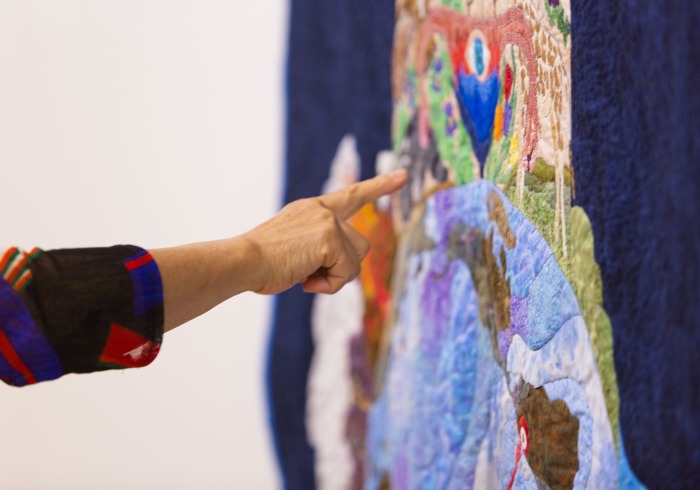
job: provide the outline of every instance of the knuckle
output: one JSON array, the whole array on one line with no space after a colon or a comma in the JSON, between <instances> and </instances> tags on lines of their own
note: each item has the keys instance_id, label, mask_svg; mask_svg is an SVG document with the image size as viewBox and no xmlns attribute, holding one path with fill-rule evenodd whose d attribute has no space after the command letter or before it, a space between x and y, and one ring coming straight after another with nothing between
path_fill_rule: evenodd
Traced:
<instances>
[{"instance_id":1,"label":"knuckle","mask_svg":"<svg viewBox=\"0 0 700 490\"><path fill-rule=\"evenodd\" d=\"M326 221L321 228L321 238L326 242L331 242L336 238L337 234L337 229L335 225L327 221Z\"/></svg>"},{"instance_id":2,"label":"knuckle","mask_svg":"<svg viewBox=\"0 0 700 490\"><path fill-rule=\"evenodd\" d=\"M360 262L357 257L353 257L347 256L347 266L345 272L346 273L344 279L347 282L352 280L360 274L361 268Z\"/></svg>"},{"instance_id":3,"label":"knuckle","mask_svg":"<svg viewBox=\"0 0 700 490\"><path fill-rule=\"evenodd\" d=\"M346 280L340 280L342 281L337 281L333 286L333 292L336 293L345 287L345 285L349 282Z\"/></svg>"},{"instance_id":4,"label":"knuckle","mask_svg":"<svg viewBox=\"0 0 700 490\"><path fill-rule=\"evenodd\" d=\"M365 238L361 241L361 247L360 251L363 257L367 255L370 251L371 247L370 241Z\"/></svg>"},{"instance_id":5,"label":"knuckle","mask_svg":"<svg viewBox=\"0 0 700 490\"><path fill-rule=\"evenodd\" d=\"M359 275L361 271L361 265L359 261L355 261L354 267L353 270L353 275L352 277L353 279Z\"/></svg>"},{"instance_id":6,"label":"knuckle","mask_svg":"<svg viewBox=\"0 0 700 490\"><path fill-rule=\"evenodd\" d=\"M361 187L360 189L359 184L355 183L345 188L342 197L342 202L345 207L350 207L360 199Z\"/></svg>"},{"instance_id":7,"label":"knuckle","mask_svg":"<svg viewBox=\"0 0 700 490\"><path fill-rule=\"evenodd\" d=\"M297 211L306 207L308 204L309 199L300 199L291 202L284 206L283 210L293 211Z\"/></svg>"},{"instance_id":8,"label":"knuckle","mask_svg":"<svg viewBox=\"0 0 700 490\"><path fill-rule=\"evenodd\" d=\"M355 183L347 187L347 193L348 197L356 198L361 192L361 184L359 183Z\"/></svg>"},{"instance_id":9,"label":"knuckle","mask_svg":"<svg viewBox=\"0 0 700 490\"><path fill-rule=\"evenodd\" d=\"M335 216L333 212L329 209L325 207L322 207L319 211L319 216L323 221L330 222L335 222Z\"/></svg>"},{"instance_id":10,"label":"knuckle","mask_svg":"<svg viewBox=\"0 0 700 490\"><path fill-rule=\"evenodd\" d=\"M325 258L330 256L332 249L328 242L329 241L324 238L322 238L322 244L319 250L320 257Z\"/></svg>"}]
</instances>

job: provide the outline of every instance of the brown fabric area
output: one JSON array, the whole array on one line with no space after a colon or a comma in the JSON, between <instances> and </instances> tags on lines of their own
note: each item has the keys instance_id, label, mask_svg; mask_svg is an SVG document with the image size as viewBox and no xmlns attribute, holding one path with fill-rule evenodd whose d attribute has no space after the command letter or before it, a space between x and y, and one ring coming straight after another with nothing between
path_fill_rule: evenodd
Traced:
<instances>
[{"instance_id":1,"label":"brown fabric area","mask_svg":"<svg viewBox=\"0 0 700 490\"><path fill-rule=\"evenodd\" d=\"M383 475L379 485L379 490L391 490L391 486L390 481L388 475Z\"/></svg>"},{"instance_id":2,"label":"brown fabric area","mask_svg":"<svg viewBox=\"0 0 700 490\"><path fill-rule=\"evenodd\" d=\"M510 328L510 281L505 278L506 262L505 252L502 248L498 258L493 255L493 231L486 237L481 230L470 228L461 223L454 226L449 237L448 260L461 259L466 263L470 270L475 288L478 294L480 317L482 324L489 330L494 356L499 365L505 368L505 361L502 357L498 344L498 331Z\"/></svg>"},{"instance_id":3,"label":"brown fabric area","mask_svg":"<svg viewBox=\"0 0 700 490\"><path fill-rule=\"evenodd\" d=\"M403 251L406 256L410 255L414 255L424 251L433 250L436 246L432 239L426 233L422 222L425 212L425 203L420 203L415 207L407 224L403 240L405 244L405 250Z\"/></svg>"},{"instance_id":4,"label":"brown fabric area","mask_svg":"<svg viewBox=\"0 0 700 490\"><path fill-rule=\"evenodd\" d=\"M489 290L489 294L492 302L491 315L495 315L495 324L498 330L505 330L510 328L510 280L505 278L506 264L506 257L505 250L501 247L500 254L500 265L497 258L492 254L493 244L493 232L491 232L484 242L482 249L483 259L487 272Z\"/></svg>"},{"instance_id":5,"label":"brown fabric area","mask_svg":"<svg viewBox=\"0 0 700 490\"><path fill-rule=\"evenodd\" d=\"M553 490L572 489L574 480L579 465L578 458L578 443L579 421L569 410L565 402L561 400L550 401L544 388L535 388L526 383L520 387L516 409L518 418L524 415L529 431L529 451L527 457L528 462L536 477Z\"/></svg>"},{"instance_id":6,"label":"brown fabric area","mask_svg":"<svg viewBox=\"0 0 700 490\"><path fill-rule=\"evenodd\" d=\"M504 204L496 192L490 192L488 196L489 219L495 223L501 236L502 237L507 248L511 249L515 247L517 243L517 240L510 227L507 216Z\"/></svg>"}]
</instances>

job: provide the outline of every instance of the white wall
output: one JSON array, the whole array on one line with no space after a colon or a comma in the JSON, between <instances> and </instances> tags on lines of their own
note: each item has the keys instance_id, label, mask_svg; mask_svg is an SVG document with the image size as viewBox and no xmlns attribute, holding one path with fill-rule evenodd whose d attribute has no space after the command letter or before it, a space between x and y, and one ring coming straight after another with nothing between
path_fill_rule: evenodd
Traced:
<instances>
[{"instance_id":1,"label":"white wall","mask_svg":"<svg viewBox=\"0 0 700 490\"><path fill-rule=\"evenodd\" d=\"M3 210L0 244L53 248L133 243L149 248L224 237L242 232L271 215L277 207L282 170L283 80L287 14L285 0L0 0L0 202ZM276 488L279 484L266 422L263 371L270 299L246 293L168 335L156 363L144 369L86 375L70 375L56 381L19 389L0 385L0 489L159 489Z\"/></svg>"}]
</instances>

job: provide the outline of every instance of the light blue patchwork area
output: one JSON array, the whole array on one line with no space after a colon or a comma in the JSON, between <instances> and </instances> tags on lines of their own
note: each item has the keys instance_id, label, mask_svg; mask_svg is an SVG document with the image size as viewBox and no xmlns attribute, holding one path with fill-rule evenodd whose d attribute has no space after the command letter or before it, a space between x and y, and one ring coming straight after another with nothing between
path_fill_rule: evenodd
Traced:
<instances>
[{"instance_id":1,"label":"light blue patchwork area","mask_svg":"<svg viewBox=\"0 0 700 490\"><path fill-rule=\"evenodd\" d=\"M626 455L623 443L622 434L618 432L620 441L618 450L619 460L619 486L620 490L646 490L646 487L639 481L629 465Z\"/></svg>"},{"instance_id":2,"label":"light blue patchwork area","mask_svg":"<svg viewBox=\"0 0 700 490\"><path fill-rule=\"evenodd\" d=\"M506 198L502 197L507 212L512 233L517 237L518 245L512 249L506 249L506 258L509 265L507 277L510 279L511 295L523 298L529 296L529 290L535 279L541 272L545 264L554 256L546 241L537 230Z\"/></svg>"},{"instance_id":3,"label":"light blue patchwork area","mask_svg":"<svg viewBox=\"0 0 700 490\"><path fill-rule=\"evenodd\" d=\"M525 340L529 347L536 350L541 348L549 342L567 320L581 314L576 296L572 288L553 255L550 256L539 273L532 282L530 286L527 329Z\"/></svg>"},{"instance_id":4,"label":"light blue patchwork area","mask_svg":"<svg viewBox=\"0 0 700 490\"><path fill-rule=\"evenodd\" d=\"M537 480L524 455L516 464L515 453L520 443L517 412L517 390L524 383L544 389L550 401L562 400L579 423L577 454L579 462L573 488L617 488L619 475L624 478L624 465L618 461L591 343L573 290L543 237L491 182L482 180L434 194L428 201L422 223L424 233L435 243L435 248L408 256L405 287L395 298L397 313L382 391L368 417L366 489L377 489L383 477L388 477L392 488L410 489L417 488L507 488L513 478L515 488L537 488ZM478 293L467 260L449 252L455 229L459 231L467 255L483 244L479 239L493 235L493 249L473 254L471 261L489 252L500 258L501 248L506 254L505 276L510 282L513 312L510 329L498 331L497 346L480 314ZM517 241L509 250L495 223L489 219L488 196L494 192L503 203L510 228ZM501 364L493 354L500 351Z\"/></svg>"}]
</instances>

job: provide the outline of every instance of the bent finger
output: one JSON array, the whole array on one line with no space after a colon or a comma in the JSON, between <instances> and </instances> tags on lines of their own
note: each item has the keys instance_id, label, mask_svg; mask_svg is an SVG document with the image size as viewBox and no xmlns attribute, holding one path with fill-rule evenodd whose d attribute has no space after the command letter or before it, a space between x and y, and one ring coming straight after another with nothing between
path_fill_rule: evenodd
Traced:
<instances>
[{"instance_id":1,"label":"bent finger","mask_svg":"<svg viewBox=\"0 0 700 490\"><path fill-rule=\"evenodd\" d=\"M355 254L361 262L370 250L370 241L361 233L352 226L346 222L340 222L340 225Z\"/></svg>"},{"instance_id":2,"label":"bent finger","mask_svg":"<svg viewBox=\"0 0 700 490\"><path fill-rule=\"evenodd\" d=\"M323 268L305 280L303 286L304 291L327 294L332 294L337 292L348 282L355 278L360 273L360 260L352 249L350 242L345 242L341 247L333 262L326 263Z\"/></svg>"},{"instance_id":3,"label":"bent finger","mask_svg":"<svg viewBox=\"0 0 700 490\"><path fill-rule=\"evenodd\" d=\"M328 271L310 276L303 284L303 291L310 293L333 294L340 290L346 284L352 280L357 276L359 269L356 270L347 263L348 269L339 274L337 269L332 272ZM340 263L336 268L339 268Z\"/></svg>"}]
</instances>

